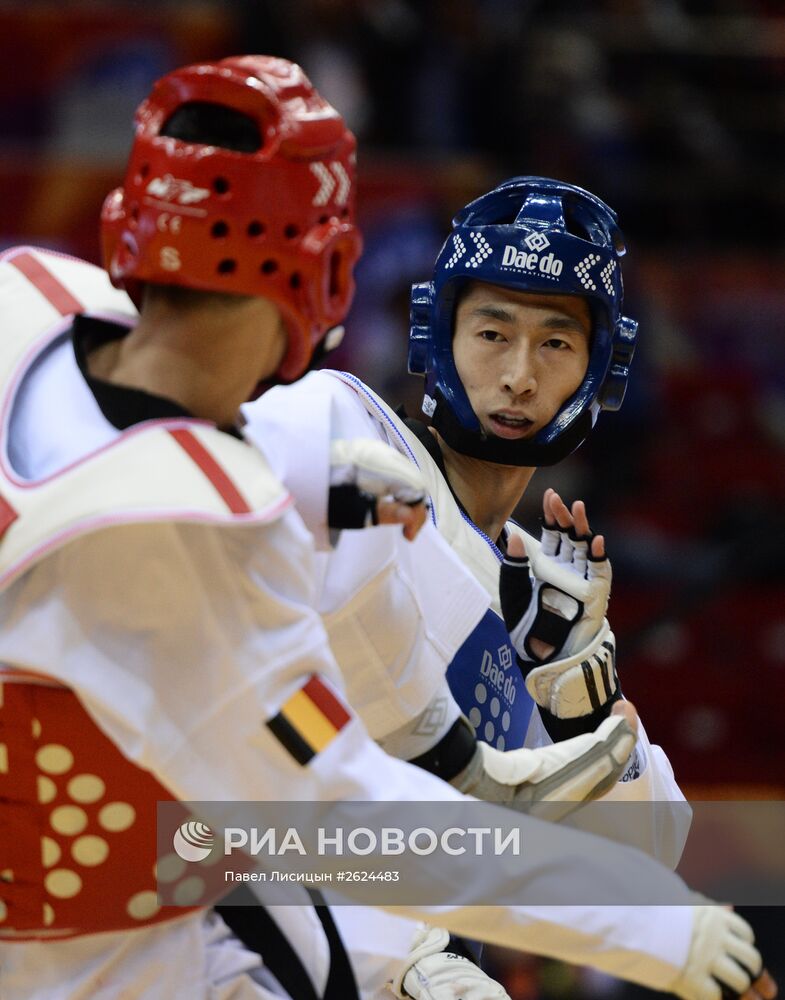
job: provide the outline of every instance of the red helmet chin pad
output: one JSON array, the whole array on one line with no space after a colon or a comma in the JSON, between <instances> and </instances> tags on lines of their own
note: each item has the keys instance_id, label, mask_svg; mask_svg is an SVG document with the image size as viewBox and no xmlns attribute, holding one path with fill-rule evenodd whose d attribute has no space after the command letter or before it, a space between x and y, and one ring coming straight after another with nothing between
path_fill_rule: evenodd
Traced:
<instances>
[{"instance_id":1,"label":"red helmet chin pad","mask_svg":"<svg viewBox=\"0 0 785 1000\"><path fill-rule=\"evenodd\" d=\"M244 56L185 67L162 78L136 112L135 138L123 186L107 196L102 213L102 244L104 263L114 283L125 288L138 303L140 283L174 284L198 290L264 296L278 305L289 333L287 352L277 374L283 380L295 379L305 370L316 346L347 315L354 289L352 270L361 250L361 236L354 223L355 139L335 110L317 93L299 66L282 59L263 56ZM191 101L218 104L243 114L258 124L263 146L251 153L188 142L159 134L174 112Z\"/></svg>"}]
</instances>

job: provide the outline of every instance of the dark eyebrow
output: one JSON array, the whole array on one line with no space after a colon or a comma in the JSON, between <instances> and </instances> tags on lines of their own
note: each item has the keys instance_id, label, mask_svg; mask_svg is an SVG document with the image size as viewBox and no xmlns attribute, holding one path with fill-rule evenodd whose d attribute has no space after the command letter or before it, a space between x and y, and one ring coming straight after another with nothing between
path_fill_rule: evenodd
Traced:
<instances>
[{"instance_id":1,"label":"dark eyebrow","mask_svg":"<svg viewBox=\"0 0 785 1000\"><path fill-rule=\"evenodd\" d=\"M554 316L547 318L543 325L549 329L564 331L573 331L587 336L589 332L579 320L565 314Z\"/></svg>"},{"instance_id":2,"label":"dark eyebrow","mask_svg":"<svg viewBox=\"0 0 785 1000\"><path fill-rule=\"evenodd\" d=\"M550 316L543 321L543 326L551 330L574 332L584 335L589 334L584 325L577 319L565 314L559 313ZM479 306L472 310L472 315L492 319L509 324L514 324L516 317L513 313L501 306L489 305Z\"/></svg>"},{"instance_id":3,"label":"dark eyebrow","mask_svg":"<svg viewBox=\"0 0 785 1000\"><path fill-rule=\"evenodd\" d=\"M497 320L505 323L512 324L515 320L514 315L502 307L490 305L477 307L471 311L473 315Z\"/></svg>"}]
</instances>

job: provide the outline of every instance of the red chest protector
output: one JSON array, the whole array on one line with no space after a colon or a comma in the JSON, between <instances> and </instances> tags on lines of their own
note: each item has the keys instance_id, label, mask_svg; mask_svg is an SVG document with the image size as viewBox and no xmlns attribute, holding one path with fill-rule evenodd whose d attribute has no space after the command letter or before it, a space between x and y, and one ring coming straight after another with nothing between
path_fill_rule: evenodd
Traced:
<instances>
[{"instance_id":1,"label":"red chest protector","mask_svg":"<svg viewBox=\"0 0 785 1000\"><path fill-rule=\"evenodd\" d=\"M187 911L181 907L159 907L156 888L156 801L172 799L166 789L148 772L125 759L87 714L69 688L18 673L0 671L0 841L2 849L0 937L45 938L130 928L180 917ZM187 867L174 853L161 861L160 875L171 883L182 877Z\"/></svg>"},{"instance_id":2,"label":"red chest protector","mask_svg":"<svg viewBox=\"0 0 785 1000\"><path fill-rule=\"evenodd\" d=\"M152 774L125 758L92 720L73 691L55 679L56 664L33 675L23 665L0 664L0 940L49 939L130 928L182 917L186 906L161 907L157 900L156 875L183 905L200 902L186 864L173 852L156 862L156 802L173 798ZM114 524L180 520L215 525L268 522L280 516L291 501L256 450L200 421L152 422L119 434L115 441L40 482L20 481L8 463L7 420L0 429L0 593L50 552L83 534ZM14 395L34 361L62 330L76 310L133 316L133 307L98 268L60 255L23 248L0 256L0 306L7 321L0 333L0 404L6 416L13 405Z\"/></svg>"}]
</instances>

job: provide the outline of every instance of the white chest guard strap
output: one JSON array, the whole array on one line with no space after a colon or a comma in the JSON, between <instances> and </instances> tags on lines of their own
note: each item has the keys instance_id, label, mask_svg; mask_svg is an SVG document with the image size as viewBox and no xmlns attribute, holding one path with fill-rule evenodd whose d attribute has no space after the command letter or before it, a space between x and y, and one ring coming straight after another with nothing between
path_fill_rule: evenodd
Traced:
<instances>
[{"instance_id":1,"label":"white chest guard strap","mask_svg":"<svg viewBox=\"0 0 785 1000\"><path fill-rule=\"evenodd\" d=\"M9 425L17 389L39 354L63 331L76 311L127 322L136 315L127 295L113 288L103 270L73 258L25 247L12 250L0 257L0 305L4 318L4 332L0 339L0 539L0 589L49 552L77 536L112 525L144 521L194 521L219 524L262 523L278 518L292 501L259 452L204 422L195 420L149 421L121 433L106 446L93 451L53 475L34 482L19 478L7 462Z\"/></svg>"}]
</instances>

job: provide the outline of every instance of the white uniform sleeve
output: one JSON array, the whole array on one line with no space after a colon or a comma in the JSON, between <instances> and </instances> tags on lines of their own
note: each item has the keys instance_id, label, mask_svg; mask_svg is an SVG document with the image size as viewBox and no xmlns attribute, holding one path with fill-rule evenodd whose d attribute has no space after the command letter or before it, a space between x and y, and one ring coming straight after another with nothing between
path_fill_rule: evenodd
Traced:
<instances>
[{"instance_id":1,"label":"white uniform sleeve","mask_svg":"<svg viewBox=\"0 0 785 1000\"><path fill-rule=\"evenodd\" d=\"M639 737L627 770L613 788L602 797L601 802L639 803L635 808L624 812L593 806L583 814L579 811L572 819L572 825L637 847L672 869L677 868L690 829L692 810L675 780L669 760L661 748L650 743L643 723L639 721ZM548 745L552 743L535 706L527 733L525 745L531 747ZM645 809L644 803L650 803L651 809Z\"/></svg>"},{"instance_id":2,"label":"white uniform sleeve","mask_svg":"<svg viewBox=\"0 0 785 1000\"><path fill-rule=\"evenodd\" d=\"M313 537L318 550L330 550L327 511L330 469L329 460L331 441L337 439L372 438L379 440L381 436L368 412L352 398L352 389L335 379L313 371L294 385L274 387L255 400L241 407L243 435L264 454L274 473L295 498L299 513Z\"/></svg>"},{"instance_id":3,"label":"white uniform sleeve","mask_svg":"<svg viewBox=\"0 0 785 1000\"><path fill-rule=\"evenodd\" d=\"M95 720L129 758L152 771L177 797L186 800L347 800L387 802L395 817L404 801L459 801L462 796L429 774L386 756L369 738L359 720L353 719L304 767L295 760L264 724L314 672L340 693L340 678L317 616L307 608L310 585L308 538L294 513L265 528L214 529L188 525L119 526L82 538L49 556L9 588L0 604L0 657L49 673L74 688ZM660 989L674 981L687 954L692 919L690 907L645 908L646 932L637 926L642 918L623 904L634 900L635 882L648 877L688 903L690 895L679 879L635 850L585 839L586 835L554 825L544 847L517 858L498 889L499 900L520 900L528 889L539 899L547 887L570 898L573 885L583 894L610 889L620 902L588 922L566 906L548 918L547 909L516 905L485 906L479 914L471 905L398 908L403 915L431 921L458 933L599 968ZM456 859L462 900L488 898L488 875L468 857ZM559 863L544 860L543 852L555 852ZM347 882L346 899L353 899L354 883ZM427 856L418 862L427 872L432 863ZM386 861L368 856L369 867Z\"/></svg>"},{"instance_id":4,"label":"white uniform sleeve","mask_svg":"<svg viewBox=\"0 0 785 1000\"><path fill-rule=\"evenodd\" d=\"M675 780L669 760L660 746L650 744L643 723L639 723L638 743L627 772L603 798L603 802L620 802L640 803L633 809L642 810L648 802L649 823L640 824L640 834L630 842L675 870L682 855L691 824L692 810Z\"/></svg>"},{"instance_id":5,"label":"white uniform sleeve","mask_svg":"<svg viewBox=\"0 0 785 1000\"><path fill-rule=\"evenodd\" d=\"M342 532L336 548L318 552L316 606L323 617L332 649L341 669L350 702L374 739L380 740L422 715L442 688L447 665L488 608L489 596L429 522L412 543L406 541L399 527L381 527ZM244 435L265 453L274 471L294 496L299 513L314 536L327 544L326 517L331 439L381 438L380 430L348 385L315 371L294 386L274 388L243 408ZM430 714L434 744L457 717L458 708L447 690L446 710L438 724L435 713Z\"/></svg>"},{"instance_id":6,"label":"white uniform sleeve","mask_svg":"<svg viewBox=\"0 0 785 1000\"><path fill-rule=\"evenodd\" d=\"M429 733L433 738L419 753L436 743L460 713L444 680L448 663L488 609L489 597L451 551L431 523L426 524L413 542L407 542L397 527L343 531L337 549L329 555L319 606L334 654L342 672L350 702L375 740L381 740L420 717L437 696L445 705L440 724ZM430 722L437 723L434 712Z\"/></svg>"}]
</instances>

